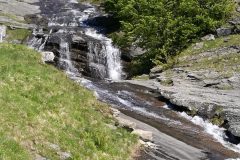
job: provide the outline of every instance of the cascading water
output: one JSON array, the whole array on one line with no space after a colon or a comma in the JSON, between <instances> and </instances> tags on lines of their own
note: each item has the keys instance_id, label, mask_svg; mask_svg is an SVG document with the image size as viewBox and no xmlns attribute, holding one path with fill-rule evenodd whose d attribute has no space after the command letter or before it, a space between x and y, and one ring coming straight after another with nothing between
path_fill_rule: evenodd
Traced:
<instances>
[{"instance_id":1,"label":"cascading water","mask_svg":"<svg viewBox=\"0 0 240 160\"><path fill-rule=\"evenodd\" d=\"M33 33L33 37L28 43L28 45L29 47L39 51L43 51L46 43L48 39L50 34L51 34L52 30L50 30L49 34L44 34L43 29L41 28L37 29L34 29L32 35Z\"/></svg>"},{"instance_id":2,"label":"cascading water","mask_svg":"<svg viewBox=\"0 0 240 160\"><path fill-rule=\"evenodd\" d=\"M59 53L60 53L59 65L63 66L63 67L67 74L75 74L77 73L77 69L74 67L70 58L70 53L69 46L68 42L67 42L62 39L61 40Z\"/></svg>"},{"instance_id":3,"label":"cascading water","mask_svg":"<svg viewBox=\"0 0 240 160\"><path fill-rule=\"evenodd\" d=\"M101 41L103 45L103 47L100 52L99 56L96 57L101 61L97 61L98 64L103 64L105 63L106 67L108 79L109 78L113 80L120 80L121 78L121 73L122 69L120 55L121 55L120 50L112 45L112 40L106 37L101 34L98 34L96 30L92 29L87 29L85 33L87 35ZM92 58L97 56L91 56L94 55L96 52L96 47L95 45L94 47L92 42L90 45L90 53L91 59L90 57L91 63L97 62ZM101 74L105 74L103 70ZM103 60L106 59L106 62ZM92 49L93 48L95 49Z\"/></svg>"},{"instance_id":4,"label":"cascading water","mask_svg":"<svg viewBox=\"0 0 240 160\"><path fill-rule=\"evenodd\" d=\"M115 81L121 79L122 69L120 56L121 54L119 49L113 46L112 40L108 38L102 34L98 33L96 29L92 28L84 22L96 11L94 7L90 5L87 5L87 8L82 11L76 10L71 10L64 12L59 15L55 14L49 19L48 26L50 28L62 28L53 34L59 33L58 37L60 37L61 41L59 47L60 58L58 61L60 68L65 69L68 73L72 72L76 73L76 68L72 63L69 49L69 45L67 41L62 42L64 38L70 34L74 34L75 30L79 27L82 31L84 35L89 37L93 40L88 40L88 66L91 76L95 78L103 79L107 78ZM48 39L51 35L53 31L50 31L49 35L44 37L35 37L30 41L29 45L36 49L40 51L44 50L44 46L46 45ZM74 0L68 4L78 3ZM38 32L42 32L41 30Z\"/></svg>"},{"instance_id":5,"label":"cascading water","mask_svg":"<svg viewBox=\"0 0 240 160\"><path fill-rule=\"evenodd\" d=\"M44 41L40 46L38 50L41 51L43 51L48 39L50 34L52 33L52 28L49 33L49 34L44 37Z\"/></svg>"}]
</instances>

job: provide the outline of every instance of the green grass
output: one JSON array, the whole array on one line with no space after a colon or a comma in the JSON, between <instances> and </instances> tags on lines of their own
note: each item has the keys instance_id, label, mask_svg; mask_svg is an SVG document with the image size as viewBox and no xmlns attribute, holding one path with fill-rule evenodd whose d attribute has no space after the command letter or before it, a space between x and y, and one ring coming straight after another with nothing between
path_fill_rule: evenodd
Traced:
<instances>
[{"instance_id":1,"label":"green grass","mask_svg":"<svg viewBox=\"0 0 240 160\"><path fill-rule=\"evenodd\" d=\"M18 29L10 30L12 29L7 29L7 36L6 40L9 42L13 41L14 40L19 40L21 42L27 38L31 33L31 31L26 29Z\"/></svg>"},{"instance_id":2,"label":"green grass","mask_svg":"<svg viewBox=\"0 0 240 160\"><path fill-rule=\"evenodd\" d=\"M204 45L202 49L196 49L194 48L194 44L182 52L176 57L174 61L175 61L174 67L183 67L188 69L186 70L209 70L213 71L218 72L220 77L225 78L231 77L234 73L239 73L240 71L239 66L240 68L240 54L238 53L230 53L226 55L214 56L215 55L204 57L204 56L194 59L195 56L197 56L201 53L208 51L214 51L221 48L225 47L236 46L240 46L240 35L230 35L230 36L218 38L216 40L210 41L203 41ZM188 60L192 58L193 58L193 60Z\"/></svg>"},{"instance_id":3,"label":"green grass","mask_svg":"<svg viewBox=\"0 0 240 160\"><path fill-rule=\"evenodd\" d=\"M81 87L67 78L66 75L53 67L42 63L38 53L23 46L19 45L1 44L0 47L0 132L0 159L13 160L21 160L34 159L35 155L40 155L49 159L60 159L59 151L72 153L70 159L87 160L92 160L97 159L101 160L120 159L129 159L131 151L137 140L136 136L129 133L123 129L119 128L115 130L105 124L116 124L110 113L109 107L104 104L99 102L94 98L93 93ZM51 143L59 146L59 150L51 147Z\"/></svg>"},{"instance_id":4,"label":"green grass","mask_svg":"<svg viewBox=\"0 0 240 160\"><path fill-rule=\"evenodd\" d=\"M198 54L206 51L222 47L226 47L236 45L240 45L240 35L230 35L230 36L218 38L212 41L203 41L204 45L203 48L199 49L194 49L195 44L194 44L182 52L181 53L179 56L180 57L192 55ZM227 39L229 41L224 41Z\"/></svg>"}]
</instances>

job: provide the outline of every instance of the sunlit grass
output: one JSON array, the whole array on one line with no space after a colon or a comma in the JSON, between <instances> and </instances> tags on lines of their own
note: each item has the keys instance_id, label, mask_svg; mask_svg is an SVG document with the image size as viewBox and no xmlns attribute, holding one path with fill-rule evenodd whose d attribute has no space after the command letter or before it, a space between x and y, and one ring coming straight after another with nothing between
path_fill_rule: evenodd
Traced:
<instances>
[{"instance_id":1,"label":"sunlit grass","mask_svg":"<svg viewBox=\"0 0 240 160\"><path fill-rule=\"evenodd\" d=\"M17 40L21 42L22 41L26 39L31 33L31 31L26 29L13 29L15 30L8 29L7 32L7 36L6 40L9 42L14 41L12 40Z\"/></svg>"},{"instance_id":2,"label":"sunlit grass","mask_svg":"<svg viewBox=\"0 0 240 160\"><path fill-rule=\"evenodd\" d=\"M0 129L1 136L0 147L0 159L32 159L37 155L51 159L60 159L60 153L65 152L70 153L72 159L88 160L101 159L129 159L131 149L136 141L136 137L122 129L118 129L114 130L107 126L106 123L114 125L114 121L111 116L108 106L95 100L93 93L81 87L67 78L66 75L53 67L42 63L38 53L23 46L19 45L1 44L0 47ZM51 144L57 145L59 149L52 148Z\"/></svg>"}]
</instances>

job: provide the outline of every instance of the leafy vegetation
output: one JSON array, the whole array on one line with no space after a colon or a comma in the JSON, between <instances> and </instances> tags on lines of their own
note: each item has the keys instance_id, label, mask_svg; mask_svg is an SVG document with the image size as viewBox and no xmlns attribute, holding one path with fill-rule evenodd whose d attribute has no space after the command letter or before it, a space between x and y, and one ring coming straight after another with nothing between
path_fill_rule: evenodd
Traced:
<instances>
[{"instance_id":1,"label":"leafy vegetation","mask_svg":"<svg viewBox=\"0 0 240 160\"><path fill-rule=\"evenodd\" d=\"M14 41L12 40L17 40L21 42L25 40L31 33L31 31L26 29L17 29L11 30L13 29L8 29L7 32L7 39L5 39L9 42Z\"/></svg>"},{"instance_id":2,"label":"leafy vegetation","mask_svg":"<svg viewBox=\"0 0 240 160\"><path fill-rule=\"evenodd\" d=\"M67 78L65 74L53 67L42 63L38 53L21 45L0 44L0 124L0 159L33 159L39 156L49 159L58 159L65 154L71 155L69 159L80 159L78 160L95 159L128 159L130 155L131 149L136 142L136 137L121 128L114 129L108 125L114 125L115 121L113 120L108 107L104 104L99 102L94 98L93 93L85 89Z\"/></svg>"},{"instance_id":3,"label":"leafy vegetation","mask_svg":"<svg viewBox=\"0 0 240 160\"><path fill-rule=\"evenodd\" d=\"M106 11L119 19L122 25L122 33L115 36L115 42L119 45L125 47L132 45L140 47L146 51L146 52L140 60L146 68L154 64L161 65L165 64L173 57L189 45L193 41L199 37L205 35L205 34L214 32L216 28L223 24L231 14L234 8L234 0L178 0L180 1L172 0L105 0L104 4Z\"/></svg>"}]
</instances>

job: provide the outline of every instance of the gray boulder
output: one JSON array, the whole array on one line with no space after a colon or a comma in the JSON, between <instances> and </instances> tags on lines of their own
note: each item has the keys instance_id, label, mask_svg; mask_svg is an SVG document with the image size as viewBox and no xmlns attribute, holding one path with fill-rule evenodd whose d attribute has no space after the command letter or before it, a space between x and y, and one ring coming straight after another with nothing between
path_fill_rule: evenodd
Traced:
<instances>
[{"instance_id":1,"label":"gray boulder","mask_svg":"<svg viewBox=\"0 0 240 160\"><path fill-rule=\"evenodd\" d=\"M212 34L208 34L210 35L207 35L201 38L201 40L206 41L208 41L215 40L215 36Z\"/></svg>"},{"instance_id":2,"label":"gray boulder","mask_svg":"<svg viewBox=\"0 0 240 160\"><path fill-rule=\"evenodd\" d=\"M151 69L151 73L162 73L163 71L163 67L161 66L157 66Z\"/></svg>"},{"instance_id":3,"label":"gray boulder","mask_svg":"<svg viewBox=\"0 0 240 160\"><path fill-rule=\"evenodd\" d=\"M55 56L53 52L41 52L42 57L42 61L48 63L54 63L54 60Z\"/></svg>"},{"instance_id":4,"label":"gray boulder","mask_svg":"<svg viewBox=\"0 0 240 160\"><path fill-rule=\"evenodd\" d=\"M157 66L153 68L152 68L149 75L149 78L152 79L159 77L160 75L163 71L163 67L161 66Z\"/></svg>"},{"instance_id":5,"label":"gray boulder","mask_svg":"<svg viewBox=\"0 0 240 160\"><path fill-rule=\"evenodd\" d=\"M218 36L220 37L223 36L227 36L232 34L232 29L231 28L227 28L221 27L223 28L218 28L216 31Z\"/></svg>"}]
</instances>

